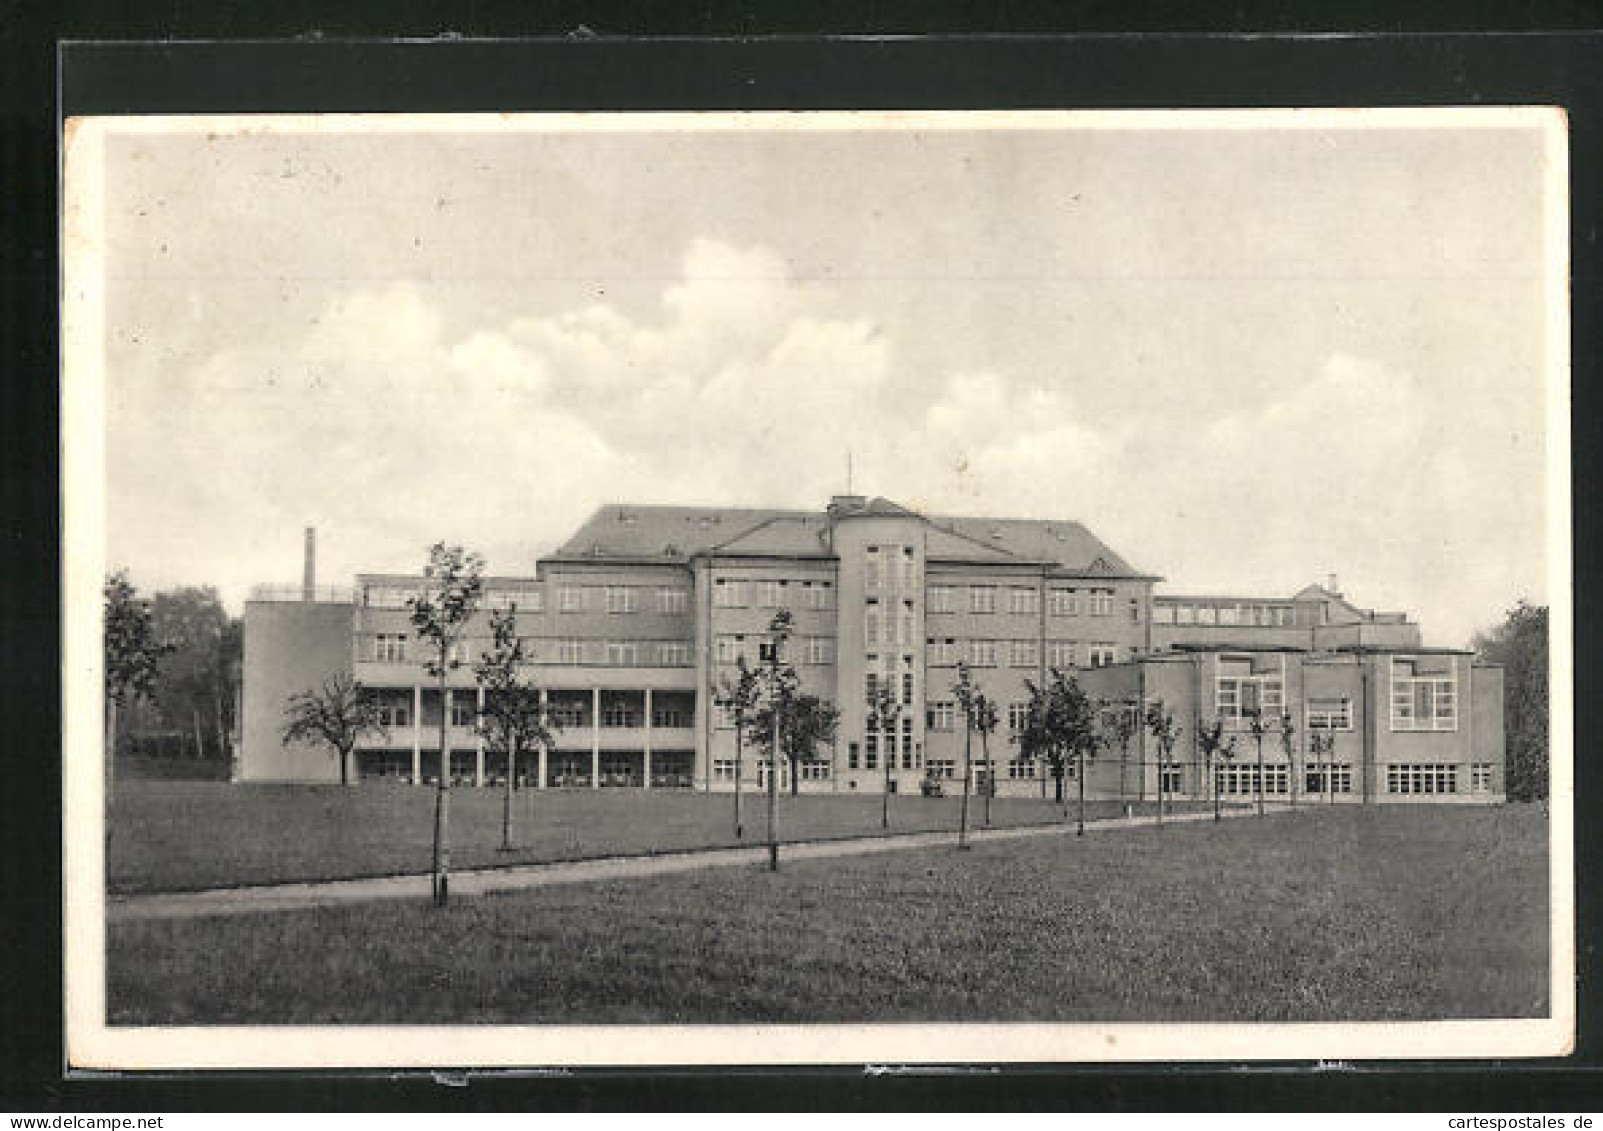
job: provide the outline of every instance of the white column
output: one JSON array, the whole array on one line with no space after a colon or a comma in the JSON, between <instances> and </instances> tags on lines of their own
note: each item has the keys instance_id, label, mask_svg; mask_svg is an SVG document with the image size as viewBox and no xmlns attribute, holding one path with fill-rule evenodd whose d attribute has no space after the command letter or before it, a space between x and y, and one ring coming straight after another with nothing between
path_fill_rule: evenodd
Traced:
<instances>
[{"instance_id":1,"label":"white column","mask_svg":"<svg viewBox=\"0 0 1603 1131\"><path fill-rule=\"evenodd\" d=\"M547 772L547 745L542 742L537 753L537 776L536 789L542 789L546 788ZM548 697L546 689L542 688L540 692L541 716L542 725L549 726Z\"/></svg>"},{"instance_id":2,"label":"white column","mask_svg":"<svg viewBox=\"0 0 1603 1131\"><path fill-rule=\"evenodd\" d=\"M417 786L421 785L421 739L422 691L420 683L414 683L412 719L412 785Z\"/></svg>"},{"instance_id":3,"label":"white column","mask_svg":"<svg viewBox=\"0 0 1603 1131\"><path fill-rule=\"evenodd\" d=\"M643 774L643 785L645 789L651 789L652 759L652 692L649 687L644 690L644 711Z\"/></svg>"},{"instance_id":4,"label":"white column","mask_svg":"<svg viewBox=\"0 0 1603 1131\"><path fill-rule=\"evenodd\" d=\"M598 687L592 689L592 735L591 758L591 785L592 789L599 788L599 771L601 704L601 691Z\"/></svg>"},{"instance_id":5,"label":"white column","mask_svg":"<svg viewBox=\"0 0 1603 1131\"><path fill-rule=\"evenodd\" d=\"M475 786L482 788L485 783L485 765L483 736L476 729L475 762ZM477 708L482 711L484 704L484 689L481 684L477 689Z\"/></svg>"}]
</instances>

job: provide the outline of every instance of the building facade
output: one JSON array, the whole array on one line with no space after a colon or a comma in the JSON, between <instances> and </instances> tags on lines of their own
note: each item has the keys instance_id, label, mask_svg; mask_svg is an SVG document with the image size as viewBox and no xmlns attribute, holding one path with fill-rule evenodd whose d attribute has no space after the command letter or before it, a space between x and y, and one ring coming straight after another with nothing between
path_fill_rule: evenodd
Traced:
<instances>
[{"instance_id":1,"label":"building facade","mask_svg":"<svg viewBox=\"0 0 1603 1131\"><path fill-rule=\"evenodd\" d=\"M504 781L505 768L472 728L479 695L470 664L488 644L490 612L514 609L532 680L543 689L557 741L516 773L531 788L734 789L737 772L735 729L716 701L742 658L755 666L775 612L788 608L794 622L786 656L805 691L834 702L841 714L836 741L800 768L802 792L917 792L932 785L961 790L964 768L1005 795L1047 791L1045 768L1020 757L1014 741L1028 689L1054 669L1074 670L1088 691L1112 706L1162 700L1194 748L1198 722L1220 717L1233 732L1243 730L1254 706L1296 722L1289 757L1277 737L1261 780L1270 795L1320 784L1332 800L1498 800L1502 795L1501 673L1458 651L1426 648L1406 616L1359 610L1331 586L1312 586L1288 599L1154 596L1154 583L1076 522L924 516L884 499L839 495L822 512L604 505L529 577L487 577L482 607L465 634L443 697L425 670L405 601L421 587L419 576L360 574L350 592L317 590L310 560L302 588L260 590L246 606L241 771L243 780L329 781L339 774L329 753L279 742L287 696L348 670L378 699L388 734L357 751L360 776L425 784L437 780L442 715L454 782L483 785ZM1086 770L1090 796L1256 792L1260 776L1238 764L1205 770L1192 749L1162 766L1143 731L1122 757L1107 752ZM968 741L953 689L960 660L1001 713L996 733ZM764 787L769 766L749 745L737 762L743 786ZM868 697L888 688L899 707L895 720L873 718ZM1309 759L1311 734L1329 734L1336 752L1316 768Z\"/></svg>"}]
</instances>

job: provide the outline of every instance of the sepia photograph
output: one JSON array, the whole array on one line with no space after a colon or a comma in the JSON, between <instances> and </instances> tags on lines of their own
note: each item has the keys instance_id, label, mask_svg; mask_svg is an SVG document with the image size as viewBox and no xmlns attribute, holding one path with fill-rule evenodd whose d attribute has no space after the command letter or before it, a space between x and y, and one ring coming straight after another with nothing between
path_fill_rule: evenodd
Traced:
<instances>
[{"instance_id":1,"label":"sepia photograph","mask_svg":"<svg viewBox=\"0 0 1603 1131\"><path fill-rule=\"evenodd\" d=\"M1558 109L1487 107L1396 110L750 112L94 117L69 120L62 143L67 1058L85 1068L1453 1058L1560 1056L1574 1043L1567 133Z\"/></svg>"}]
</instances>

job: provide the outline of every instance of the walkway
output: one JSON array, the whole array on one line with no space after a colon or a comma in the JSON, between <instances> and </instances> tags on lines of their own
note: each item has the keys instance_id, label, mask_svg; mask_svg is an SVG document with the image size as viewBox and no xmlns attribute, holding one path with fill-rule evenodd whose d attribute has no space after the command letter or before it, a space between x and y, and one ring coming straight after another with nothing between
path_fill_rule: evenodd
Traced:
<instances>
[{"instance_id":1,"label":"walkway","mask_svg":"<svg viewBox=\"0 0 1603 1131\"><path fill-rule=\"evenodd\" d=\"M108 897L105 914L109 923L289 910L386 900L429 900L432 878L426 873L399 876L295 883ZM765 843L749 847L704 849L671 854L618 856L579 861L516 865L459 870L450 874L453 898L571 883L651 877L713 867L748 866L766 864L768 851ZM909 849L956 846L957 832L948 830L821 841L781 842L781 863ZM968 839L976 844L1033 837L1074 835L1074 821L1060 824L971 830ZM1087 821L1087 834L1157 824L1154 816ZM1167 814L1165 824L1212 820L1211 811ZM1226 820L1251 815L1250 807L1223 811ZM1271 804L1271 812L1285 807Z\"/></svg>"}]
</instances>

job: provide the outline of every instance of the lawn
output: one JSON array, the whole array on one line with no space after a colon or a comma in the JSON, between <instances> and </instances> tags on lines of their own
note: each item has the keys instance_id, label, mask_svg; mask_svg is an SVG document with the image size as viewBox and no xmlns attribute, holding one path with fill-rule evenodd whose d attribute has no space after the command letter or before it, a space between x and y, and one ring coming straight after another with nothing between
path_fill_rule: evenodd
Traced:
<instances>
[{"instance_id":1,"label":"lawn","mask_svg":"<svg viewBox=\"0 0 1603 1131\"><path fill-rule=\"evenodd\" d=\"M1529 1017L1547 1014L1546 814L1533 806L1303 808L1254 818L979 844L969 853L946 847L788 864L779 871L722 868L643 880L567 885L456 901L440 911L422 901L115 925L108 935L108 1009L112 1024L261 1023L498 1023L1030 1021L1304 1021Z\"/></svg>"},{"instance_id":2,"label":"lawn","mask_svg":"<svg viewBox=\"0 0 1603 1131\"><path fill-rule=\"evenodd\" d=\"M434 790L379 782L358 787L235 785L200 782L120 782L111 814L110 890L119 893L429 871ZM747 793L743 800L745 840L734 837L732 795L679 791L599 790L521 791L515 795L515 851L500 852L502 792L489 789L459 789L452 792L451 829L454 867L471 867L757 843L766 837L765 799ZM882 832L879 796L807 795L780 798L780 836L788 840L873 835ZM892 797L891 832L958 828L960 798ZM1064 810L1047 799L998 797L991 806L994 827L1062 822ZM1113 816L1122 808L1114 802L1087 803L1088 816ZM971 823L982 828L983 802L971 800Z\"/></svg>"}]
</instances>

